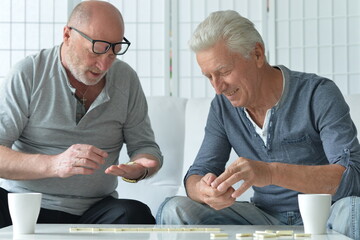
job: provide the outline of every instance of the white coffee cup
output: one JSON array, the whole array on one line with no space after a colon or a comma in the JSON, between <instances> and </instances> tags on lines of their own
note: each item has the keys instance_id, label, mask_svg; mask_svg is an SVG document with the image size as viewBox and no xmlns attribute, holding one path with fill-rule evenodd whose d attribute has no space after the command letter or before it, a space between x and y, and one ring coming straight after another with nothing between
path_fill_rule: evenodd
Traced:
<instances>
[{"instance_id":1,"label":"white coffee cup","mask_svg":"<svg viewBox=\"0 0 360 240\"><path fill-rule=\"evenodd\" d=\"M33 234L35 231L35 226L40 212L42 193L8 193L8 204L11 218L13 225L13 235L26 234Z\"/></svg>"},{"instance_id":2,"label":"white coffee cup","mask_svg":"<svg viewBox=\"0 0 360 240\"><path fill-rule=\"evenodd\" d=\"M330 194L299 194L298 199L299 207L304 226L304 232L312 234L326 234L326 224L330 214L330 212L332 197Z\"/></svg>"}]
</instances>

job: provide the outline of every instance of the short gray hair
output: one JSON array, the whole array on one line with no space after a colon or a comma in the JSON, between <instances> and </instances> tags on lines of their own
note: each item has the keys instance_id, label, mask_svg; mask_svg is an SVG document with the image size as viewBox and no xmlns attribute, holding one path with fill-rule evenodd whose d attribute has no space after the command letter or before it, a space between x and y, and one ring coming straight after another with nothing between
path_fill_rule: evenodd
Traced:
<instances>
[{"instance_id":1,"label":"short gray hair","mask_svg":"<svg viewBox=\"0 0 360 240\"><path fill-rule=\"evenodd\" d=\"M211 13L205 20L198 25L189 42L189 45L192 51L196 52L208 49L216 44L220 40L225 40L226 43L230 51L240 53L244 57L249 57L252 50L254 50L256 43L260 43L265 47L261 36L255 28L253 23L249 20L241 16L238 12L231 10L219 11Z\"/></svg>"}]
</instances>

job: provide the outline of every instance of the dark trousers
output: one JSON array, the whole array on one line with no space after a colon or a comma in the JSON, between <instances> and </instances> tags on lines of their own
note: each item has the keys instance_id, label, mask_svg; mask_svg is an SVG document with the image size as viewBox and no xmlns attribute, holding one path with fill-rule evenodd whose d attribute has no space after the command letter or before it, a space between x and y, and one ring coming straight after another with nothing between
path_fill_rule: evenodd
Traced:
<instances>
[{"instance_id":1,"label":"dark trousers","mask_svg":"<svg viewBox=\"0 0 360 240\"><path fill-rule=\"evenodd\" d=\"M141 202L135 200L125 199L116 199L110 196L109 196L96 203L92 206L81 216L70 214L65 212L41 208L37 223L61 223L65 224L67 223L90 224L155 224L155 220L148 206ZM7 191L1 188L0 189L0 228L12 225L12 223L8 207L8 202Z\"/></svg>"}]
</instances>

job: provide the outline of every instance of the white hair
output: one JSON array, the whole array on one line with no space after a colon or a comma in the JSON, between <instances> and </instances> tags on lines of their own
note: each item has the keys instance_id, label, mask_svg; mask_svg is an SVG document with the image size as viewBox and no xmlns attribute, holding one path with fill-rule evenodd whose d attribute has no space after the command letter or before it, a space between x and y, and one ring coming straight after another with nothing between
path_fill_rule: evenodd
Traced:
<instances>
[{"instance_id":1,"label":"white hair","mask_svg":"<svg viewBox=\"0 0 360 240\"><path fill-rule=\"evenodd\" d=\"M211 13L205 20L198 25L189 42L189 45L192 51L196 52L205 50L215 45L218 41L223 40L225 41L230 51L240 53L244 57L249 57L251 52L254 50L256 43L260 43L265 47L261 36L255 28L253 23L249 20L241 16L238 12L231 10L219 11Z\"/></svg>"}]
</instances>

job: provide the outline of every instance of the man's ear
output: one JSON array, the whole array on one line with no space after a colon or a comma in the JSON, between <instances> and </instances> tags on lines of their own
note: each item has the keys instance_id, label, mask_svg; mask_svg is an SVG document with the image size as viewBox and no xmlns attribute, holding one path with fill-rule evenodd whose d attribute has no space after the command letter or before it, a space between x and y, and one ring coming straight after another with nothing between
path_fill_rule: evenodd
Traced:
<instances>
[{"instance_id":1,"label":"man's ear","mask_svg":"<svg viewBox=\"0 0 360 240\"><path fill-rule=\"evenodd\" d=\"M67 43L70 37L70 30L71 30L69 26L65 26L63 30L63 42L66 43Z\"/></svg>"},{"instance_id":2,"label":"man's ear","mask_svg":"<svg viewBox=\"0 0 360 240\"><path fill-rule=\"evenodd\" d=\"M264 46L260 43L256 43L254 51L254 57L258 67L259 67L259 68L263 66L266 60L265 57L265 51Z\"/></svg>"}]
</instances>

